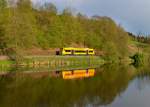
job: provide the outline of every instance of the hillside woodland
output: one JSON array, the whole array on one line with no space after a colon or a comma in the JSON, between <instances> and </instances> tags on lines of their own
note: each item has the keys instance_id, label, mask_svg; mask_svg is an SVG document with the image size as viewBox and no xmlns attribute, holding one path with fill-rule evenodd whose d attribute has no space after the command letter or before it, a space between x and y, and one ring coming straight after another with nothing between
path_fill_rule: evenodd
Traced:
<instances>
[{"instance_id":1,"label":"hillside woodland","mask_svg":"<svg viewBox=\"0 0 150 107\"><path fill-rule=\"evenodd\" d=\"M26 54L26 50L35 49L41 49L46 50L55 48L68 47L86 47L93 48L99 51L102 51L107 58L121 58L129 56L129 49L128 47L130 39L129 34L120 26L115 23L111 18L98 16L96 15L92 17L88 17L80 13L75 14L68 8L64 9L62 12L58 12L58 11L55 5L51 3L46 3L42 5L40 4L33 5L30 0L16 0L18 1L10 0L7 2L4 0L0 0L0 55L6 55L10 56L15 55L19 55L21 56Z\"/></svg>"}]
</instances>

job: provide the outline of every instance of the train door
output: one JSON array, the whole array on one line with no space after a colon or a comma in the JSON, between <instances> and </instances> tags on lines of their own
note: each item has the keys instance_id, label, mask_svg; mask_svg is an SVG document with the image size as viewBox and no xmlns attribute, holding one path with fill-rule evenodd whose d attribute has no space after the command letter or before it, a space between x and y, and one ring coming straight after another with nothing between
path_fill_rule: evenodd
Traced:
<instances>
[{"instance_id":1,"label":"train door","mask_svg":"<svg viewBox=\"0 0 150 107\"><path fill-rule=\"evenodd\" d=\"M71 50L71 55L74 55L74 50Z\"/></svg>"}]
</instances>

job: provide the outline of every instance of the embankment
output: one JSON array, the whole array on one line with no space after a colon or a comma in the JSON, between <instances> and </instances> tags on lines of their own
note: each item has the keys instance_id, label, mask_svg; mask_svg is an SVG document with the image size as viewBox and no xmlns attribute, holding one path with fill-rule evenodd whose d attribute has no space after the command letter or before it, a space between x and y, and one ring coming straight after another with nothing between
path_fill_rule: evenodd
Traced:
<instances>
[{"instance_id":1,"label":"embankment","mask_svg":"<svg viewBox=\"0 0 150 107\"><path fill-rule=\"evenodd\" d=\"M2 60L0 60L0 69L1 69L0 71L6 71L8 70L9 72L8 68L12 67L16 66L15 67L19 66L24 67L33 68L38 67L36 68L43 67L48 67L52 69L66 68L70 68L87 67L94 67L104 64L105 62L101 57L97 56L27 56L25 57L24 57L23 61L22 61L18 63L12 61L8 59Z\"/></svg>"}]
</instances>

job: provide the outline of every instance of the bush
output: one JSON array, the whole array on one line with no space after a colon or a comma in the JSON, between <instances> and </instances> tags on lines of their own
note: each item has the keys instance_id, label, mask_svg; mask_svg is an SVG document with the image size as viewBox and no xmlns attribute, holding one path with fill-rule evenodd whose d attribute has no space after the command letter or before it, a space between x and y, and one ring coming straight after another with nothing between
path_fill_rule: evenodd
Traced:
<instances>
[{"instance_id":1,"label":"bush","mask_svg":"<svg viewBox=\"0 0 150 107\"><path fill-rule=\"evenodd\" d=\"M141 53L137 53L130 58L134 60L134 61L133 65L137 66L141 66L144 65L145 61L144 60L144 55Z\"/></svg>"}]
</instances>

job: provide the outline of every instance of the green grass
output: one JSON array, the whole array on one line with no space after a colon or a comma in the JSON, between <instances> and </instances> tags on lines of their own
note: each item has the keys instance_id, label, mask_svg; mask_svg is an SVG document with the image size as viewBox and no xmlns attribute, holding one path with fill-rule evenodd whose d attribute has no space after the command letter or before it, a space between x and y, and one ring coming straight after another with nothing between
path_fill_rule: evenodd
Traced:
<instances>
[{"instance_id":1,"label":"green grass","mask_svg":"<svg viewBox=\"0 0 150 107\"><path fill-rule=\"evenodd\" d=\"M40 62L45 61L57 61L55 62L60 61L66 61L64 62L69 61L83 63L91 61L89 62L94 63L104 63L103 59L99 58L101 57L93 56L34 56L30 57L26 57L25 60L26 63L32 63L34 61Z\"/></svg>"},{"instance_id":2,"label":"green grass","mask_svg":"<svg viewBox=\"0 0 150 107\"><path fill-rule=\"evenodd\" d=\"M131 42L137 46L137 47L146 48L150 46L149 44L139 42L135 41Z\"/></svg>"},{"instance_id":3,"label":"green grass","mask_svg":"<svg viewBox=\"0 0 150 107\"><path fill-rule=\"evenodd\" d=\"M101 58L97 56L29 56L31 57L27 56L29 57L25 57L24 61L20 63L25 65L26 66L16 68L19 69L16 71L22 71L26 70L24 71L31 70L31 72L33 68L38 70L35 71L40 71L44 70L44 68L51 70L60 70L73 69L90 68L94 68L100 65L104 64L104 60ZM0 65L3 65L2 69L0 71L9 70L8 68L10 67L11 69L10 65L15 64L14 62L8 61L2 61L1 60ZM46 61L46 64L42 64L43 62L45 63ZM42 63L40 64L38 66L38 63ZM36 63L35 65L33 64ZM22 70L23 69L25 70Z\"/></svg>"},{"instance_id":4,"label":"green grass","mask_svg":"<svg viewBox=\"0 0 150 107\"><path fill-rule=\"evenodd\" d=\"M0 65L10 65L15 63L9 60L0 60Z\"/></svg>"},{"instance_id":5,"label":"green grass","mask_svg":"<svg viewBox=\"0 0 150 107\"><path fill-rule=\"evenodd\" d=\"M129 43L131 44L129 45L134 45L136 48L137 46L137 50L139 47L140 51L141 49L143 53L149 53L150 51L150 44L143 43L136 41L131 40Z\"/></svg>"},{"instance_id":6,"label":"green grass","mask_svg":"<svg viewBox=\"0 0 150 107\"><path fill-rule=\"evenodd\" d=\"M11 67L11 65L13 65L15 63L9 60L0 60L0 72L5 72L10 71Z\"/></svg>"}]
</instances>

